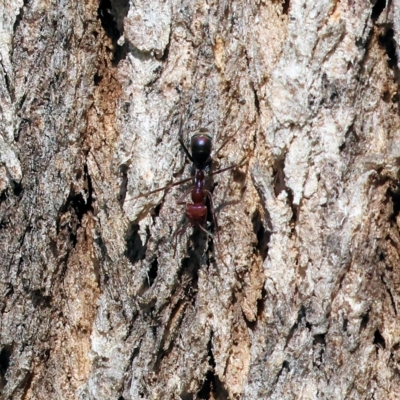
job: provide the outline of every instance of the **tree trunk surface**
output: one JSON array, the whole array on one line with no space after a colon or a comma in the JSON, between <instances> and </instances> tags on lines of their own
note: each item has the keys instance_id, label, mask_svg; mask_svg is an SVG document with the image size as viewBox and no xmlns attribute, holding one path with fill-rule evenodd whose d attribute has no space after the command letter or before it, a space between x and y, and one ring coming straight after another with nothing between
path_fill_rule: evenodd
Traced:
<instances>
[{"instance_id":1,"label":"tree trunk surface","mask_svg":"<svg viewBox=\"0 0 400 400\"><path fill-rule=\"evenodd\" d=\"M167 399L398 399L400 391L400 186L399 180L400 144L398 43L400 36L400 7L398 1L298 1L110 0L65 2L30 0L0 0L0 329L0 399L84 399L107 400ZM191 187L192 165L178 139L188 146L192 135L200 128L208 128L214 145L212 171L238 166L205 178L214 202L216 223L210 214L205 228L212 236L195 227L185 228L185 206L178 203Z\"/></svg>"}]
</instances>

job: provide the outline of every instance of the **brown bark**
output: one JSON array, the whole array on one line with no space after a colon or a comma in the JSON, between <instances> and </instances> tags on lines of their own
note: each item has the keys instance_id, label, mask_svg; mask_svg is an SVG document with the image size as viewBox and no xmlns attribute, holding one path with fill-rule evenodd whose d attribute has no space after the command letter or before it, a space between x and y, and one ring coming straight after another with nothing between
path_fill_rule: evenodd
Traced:
<instances>
[{"instance_id":1,"label":"brown bark","mask_svg":"<svg viewBox=\"0 0 400 400\"><path fill-rule=\"evenodd\" d=\"M137 1L117 0L92 2L4 1L0 4L0 218L0 296L0 399L377 399L397 398L399 390L400 331L397 315L400 301L399 128L397 43L400 15L396 1L385 10L386 3L313 1L271 2ZM191 176L191 165L178 141L181 134L187 144L193 131L206 126L213 136L215 150L227 143L214 157L215 170L246 161L239 169L215 175L210 181L220 232L211 238L191 227L177 239L176 255L174 233L182 227L184 210L176 201L190 185L186 184L141 197L136 196Z\"/></svg>"}]
</instances>

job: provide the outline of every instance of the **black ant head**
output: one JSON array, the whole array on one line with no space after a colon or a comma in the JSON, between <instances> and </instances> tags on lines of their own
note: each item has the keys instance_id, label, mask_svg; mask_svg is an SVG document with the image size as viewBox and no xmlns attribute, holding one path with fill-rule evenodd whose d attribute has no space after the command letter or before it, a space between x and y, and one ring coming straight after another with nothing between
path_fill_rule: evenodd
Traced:
<instances>
[{"instance_id":1,"label":"black ant head","mask_svg":"<svg viewBox=\"0 0 400 400\"><path fill-rule=\"evenodd\" d=\"M196 168L201 170L206 168L210 164L211 160L212 142L212 138L207 129L201 128L192 136L191 141L191 150L193 162Z\"/></svg>"}]
</instances>

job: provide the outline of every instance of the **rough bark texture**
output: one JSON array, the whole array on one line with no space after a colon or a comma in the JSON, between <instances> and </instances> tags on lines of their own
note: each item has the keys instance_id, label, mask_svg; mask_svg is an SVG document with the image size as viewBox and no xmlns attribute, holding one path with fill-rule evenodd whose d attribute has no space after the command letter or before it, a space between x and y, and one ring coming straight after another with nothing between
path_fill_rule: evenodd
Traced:
<instances>
[{"instance_id":1,"label":"rough bark texture","mask_svg":"<svg viewBox=\"0 0 400 400\"><path fill-rule=\"evenodd\" d=\"M185 399L397 399L400 392L400 192L399 180L400 134L397 49L400 36L400 10L398 1L281 1L105 0L96 1L0 0L0 311L0 399ZM174 233L182 227L184 208L176 203L190 183L138 198L141 194L191 176L191 165L178 142L181 134L187 144L194 130L206 126L213 135L215 150L227 143L214 157L214 170L239 163L247 156L245 166L210 178L220 231L217 240L190 228L177 239L176 254Z\"/></svg>"}]
</instances>

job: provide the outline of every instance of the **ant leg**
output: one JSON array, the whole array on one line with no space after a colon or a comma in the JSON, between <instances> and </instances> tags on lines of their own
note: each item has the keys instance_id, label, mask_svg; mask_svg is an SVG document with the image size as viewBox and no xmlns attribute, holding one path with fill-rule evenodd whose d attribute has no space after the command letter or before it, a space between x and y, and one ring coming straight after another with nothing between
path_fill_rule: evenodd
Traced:
<instances>
[{"instance_id":1,"label":"ant leg","mask_svg":"<svg viewBox=\"0 0 400 400\"><path fill-rule=\"evenodd\" d=\"M211 213L213 217L213 221L216 229L216 234L217 241L215 242L215 246L219 254L222 256L222 252L220 251L222 245L219 234L219 227L217 221L217 217L215 211L211 193L207 190L205 190L206 196L209 198L210 204ZM230 269L224 260L223 257L221 257L221 259L226 268ZM213 237L212 234L211 237Z\"/></svg>"},{"instance_id":2,"label":"ant leg","mask_svg":"<svg viewBox=\"0 0 400 400\"><path fill-rule=\"evenodd\" d=\"M167 185L161 188L157 189L147 192L141 194L135 197L125 201L128 202L129 202L137 199L143 197L165 190L167 190L171 188L188 182L193 180L193 178L191 177Z\"/></svg>"},{"instance_id":3,"label":"ant leg","mask_svg":"<svg viewBox=\"0 0 400 400\"><path fill-rule=\"evenodd\" d=\"M177 240L175 240L174 251L174 256L175 258L177 244L178 238L187 228L192 223L188 222L182 228L178 230L174 233L173 238ZM178 200L177 203L179 205L187 205L187 202L182 200L186 197L192 192L193 188L194 187L190 187Z\"/></svg>"},{"instance_id":4,"label":"ant leg","mask_svg":"<svg viewBox=\"0 0 400 400\"><path fill-rule=\"evenodd\" d=\"M229 143L230 139L231 141L232 139L236 134L239 130L241 128L238 128L235 132L234 134L233 134L224 141L215 154L216 155L221 151L223 147L225 147L226 144Z\"/></svg>"},{"instance_id":5,"label":"ant leg","mask_svg":"<svg viewBox=\"0 0 400 400\"><path fill-rule=\"evenodd\" d=\"M174 244L174 252L173 256L175 259L176 251L176 250L178 239L179 236L184 233L190 224L190 222L188 222L180 229L175 232L173 236Z\"/></svg>"},{"instance_id":6,"label":"ant leg","mask_svg":"<svg viewBox=\"0 0 400 400\"><path fill-rule=\"evenodd\" d=\"M180 137L178 140L181 145L182 146L184 151L186 155L192 163L194 163L193 159L187 148L184 143L182 139Z\"/></svg>"},{"instance_id":7,"label":"ant leg","mask_svg":"<svg viewBox=\"0 0 400 400\"><path fill-rule=\"evenodd\" d=\"M211 173L207 176L213 176L218 174L232 169L241 167L241 166L245 165L248 157L248 155L246 155L239 163L229 166L230 167L223 168L217 171Z\"/></svg>"},{"instance_id":8,"label":"ant leg","mask_svg":"<svg viewBox=\"0 0 400 400\"><path fill-rule=\"evenodd\" d=\"M182 147L186 155L193 164L193 159L187 148L184 143L182 137L182 129L183 123L182 112L181 114L179 130L179 136L178 140Z\"/></svg>"},{"instance_id":9,"label":"ant leg","mask_svg":"<svg viewBox=\"0 0 400 400\"><path fill-rule=\"evenodd\" d=\"M182 200L185 199L192 191L194 187L193 186L191 187L177 200L177 204L180 205L185 205L188 203Z\"/></svg>"},{"instance_id":10,"label":"ant leg","mask_svg":"<svg viewBox=\"0 0 400 400\"><path fill-rule=\"evenodd\" d=\"M235 135L231 135L231 136L227 138L219 148L215 154L216 155L218 154L227 143L229 143L229 142L234 136Z\"/></svg>"},{"instance_id":11,"label":"ant leg","mask_svg":"<svg viewBox=\"0 0 400 400\"><path fill-rule=\"evenodd\" d=\"M205 233L212 238L214 238L214 235L203 227L201 224L199 224L197 225L200 230L201 230Z\"/></svg>"},{"instance_id":12,"label":"ant leg","mask_svg":"<svg viewBox=\"0 0 400 400\"><path fill-rule=\"evenodd\" d=\"M219 238L219 228L216 215L213 201L211 192L207 190L204 190L205 193L209 200L210 204L210 209L217 234L218 240Z\"/></svg>"}]
</instances>

